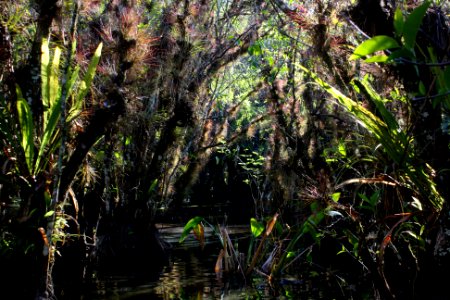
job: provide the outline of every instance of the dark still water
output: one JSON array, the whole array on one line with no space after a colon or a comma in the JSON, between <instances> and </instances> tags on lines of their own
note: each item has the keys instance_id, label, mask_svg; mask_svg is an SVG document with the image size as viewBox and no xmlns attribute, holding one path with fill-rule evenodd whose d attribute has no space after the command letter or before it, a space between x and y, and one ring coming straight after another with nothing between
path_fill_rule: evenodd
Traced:
<instances>
[{"instance_id":1,"label":"dark still water","mask_svg":"<svg viewBox=\"0 0 450 300\"><path fill-rule=\"evenodd\" d=\"M247 295L255 295L257 300L256 291L249 288L244 288L238 283L233 284L231 280L227 281L221 279L216 276L214 272L215 257L211 254L206 256L196 249L188 248L184 249L180 248L175 250L172 256L169 266L165 267L159 278L153 278L140 275L112 276L102 278L98 278L95 289L90 294L85 296L84 299L176 299L246 299Z\"/></svg>"},{"instance_id":2,"label":"dark still water","mask_svg":"<svg viewBox=\"0 0 450 300\"><path fill-rule=\"evenodd\" d=\"M90 285L86 288L81 299L92 300L145 299L226 299L230 300L235 299L350 299L341 297L339 291L331 292L325 284L303 280L291 277L282 279L282 283L275 288L269 285L266 279L261 276L255 275L251 282L245 282L240 274L235 275L231 278L222 278L214 273L214 268L221 246L217 239L207 233L207 243L204 249L200 249L198 241L190 237L181 245L177 242L182 228L172 228L167 231L162 230L162 237L173 245L169 262L158 274L147 274L141 271L137 274L132 272L117 275L97 274ZM232 240L245 240L248 236L238 227Z\"/></svg>"}]
</instances>

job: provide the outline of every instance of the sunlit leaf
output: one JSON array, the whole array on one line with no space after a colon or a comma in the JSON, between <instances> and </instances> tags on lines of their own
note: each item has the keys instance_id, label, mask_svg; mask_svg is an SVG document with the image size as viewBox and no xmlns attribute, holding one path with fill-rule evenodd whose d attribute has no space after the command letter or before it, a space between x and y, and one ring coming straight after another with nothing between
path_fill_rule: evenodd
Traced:
<instances>
[{"instance_id":1,"label":"sunlit leaf","mask_svg":"<svg viewBox=\"0 0 450 300\"><path fill-rule=\"evenodd\" d=\"M59 86L59 66L60 62L61 50L59 47L55 47L54 54L52 63L49 70L49 105L50 107L54 105L56 101L59 96L60 91Z\"/></svg>"},{"instance_id":2,"label":"sunlit leaf","mask_svg":"<svg viewBox=\"0 0 450 300\"><path fill-rule=\"evenodd\" d=\"M61 111L61 98L58 98L58 101L52 105L49 116L47 124L45 128L40 147L39 148L38 156L36 160L34 172L35 176L42 168L41 161L44 156L45 151L53 138L53 135L57 126L60 117ZM49 161L45 161L44 164Z\"/></svg>"},{"instance_id":3,"label":"sunlit leaf","mask_svg":"<svg viewBox=\"0 0 450 300\"><path fill-rule=\"evenodd\" d=\"M297 252L291 251L289 251L286 256L286 258L289 258L287 259L294 257L296 253Z\"/></svg>"},{"instance_id":4,"label":"sunlit leaf","mask_svg":"<svg viewBox=\"0 0 450 300\"><path fill-rule=\"evenodd\" d=\"M75 106L77 107L81 107L81 103L82 99L86 96L88 92L96 72L96 69L100 59L103 44L101 43L100 42L89 64L88 68L84 77L80 85L80 89L78 94L76 98Z\"/></svg>"},{"instance_id":5,"label":"sunlit leaf","mask_svg":"<svg viewBox=\"0 0 450 300\"><path fill-rule=\"evenodd\" d=\"M421 201L417 198L413 196L412 197L413 200L411 204L412 206L420 211L424 210L423 209Z\"/></svg>"},{"instance_id":6,"label":"sunlit leaf","mask_svg":"<svg viewBox=\"0 0 450 300\"><path fill-rule=\"evenodd\" d=\"M341 250L339 252L338 251L336 255L341 255L339 254L347 253L347 249L342 245Z\"/></svg>"},{"instance_id":7,"label":"sunlit leaf","mask_svg":"<svg viewBox=\"0 0 450 300\"><path fill-rule=\"evenodd\" d=\"M338 150L342 157L346 157L347 155L346 148L344 143L339 143L338 148Z\"/></svg>"},{"instance_id":8,"label":"sunlit leaf","mask_svg":"<svg viewBox=\"0 0 450 300\"><path fill-rule=\"evenodd\" d=\"M49 90L49 69L50 55L49 44L47 39L42 39L41 48L41 85L41 92L42 102L44 109L44 127L47 122L47 118L48 112L46 112L50 109Z\"/></svg>"},{"instance_id":9,"label":"sunlit leaf","mask_svg":"<svg viewBox=\"0 0 450 300\"><path fill-rule=\"evenodd\" d=\"M184 226L183 231L179 240L179 243L182 243L193 229L200 223L204 220L204 218L199 216L196 216L188 221L186 225Z\"/></svg>"},{"instance_id":10,"label":"sunlit leaf","mask_svg":"<svg viewBox=\"0 0 450 300\"><path fill-rule=\"evenodd\" d=\"M379 51L400 47L397 41L391 37L382 35L376 36L365 41L358 46L350 57L349 60L353 60L361 58Z\"/></svg>"},{"instance_id":11,"label":"sunlit leaf","mask_svg":"<svg viewBox=\"0 0 450 300\"><path fill-rule=\"evenodd\" d=\"M48 211L46 214L45 212L44 218L46 218L51 216L56 212L53 210Z\"/></svg>"},{"instance_id":12,"label":"sunlit leaf","mask_svg":"<svg viewBox=\"0 0 450 300\"><path fill-rule=\"evenodd\" d=\"M256 220L255 218L251 218L250 222L252 235L255 237L258 237L264 230L264 225Z\"/></svg>"},{"instance_id":13,"label":"sunlit leaf","mask_svg":"<svg viewBox=\"0 0 450 300\"><path fill-rule=\"evenodd\" d=\"M389 56L385 55L376 55L371 57L370 57L364 60L365 62L370 63L386 62L390 60Z\"/></svg>"},{"instance_id":14,"label":"sunlit leaf","mask_svg":"<svg viewBox=\"0 0 450 300\"><path fill-rule=\"evenodd\" d=\"M331 197L334 202L338 202L340 198L341 193L339 192L335 192L337 193L333 193L331 196Z\"/></svg>"},{"instance_id":15,"label":"sunlit leaf","mask_svg":"<svg viewBox=\"0 0 450 300\"><path fill-rule=\"evenodd\" d=\"M16 86L17 102L17 110L19 119L19 123L21 131L21 145L24 151L26 163L30 173L32 172L32 167L34 155L33 130L33 118L30 106L24 98L20 89L19 86Z\"/></svg>"}]
</instances>

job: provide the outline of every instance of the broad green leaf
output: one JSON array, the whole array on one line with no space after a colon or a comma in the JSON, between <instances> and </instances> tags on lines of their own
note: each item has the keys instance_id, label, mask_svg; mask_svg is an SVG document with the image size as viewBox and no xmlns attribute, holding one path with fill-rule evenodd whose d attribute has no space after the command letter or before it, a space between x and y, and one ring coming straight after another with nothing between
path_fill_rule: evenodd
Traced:
<instances>
[{"instance_id":1,"label":"broad green leaf","mask_svg":"<svg viewBox=\"0 0 450 300\"><path fill-rule=\"evenodd\" d=\"M82 101L82 100L87 94L91 85L93 79L95 75L96 69L100 59L102 48L103 43L99 43L99 44L89 64L88 68L84 77L81 83L80 84L80 89L78 95L77 94L75 105L77 107L82 105L78 103Z\"/></svg>"},{"instance_id":2,"label":"broad green leaf","mask_svg":"<svg viewBox=\"0 0 450 300\"><path fill-rule=\"evenodd\" d=\"M333 193L331 196L331 197L334 202L338 202L340 198L341 193L339 192L335 192L337 193Z\"/></svg>"},{"instance_id":3,"label":"broad green leaf","mask_svg":"<svg viewBox=\"0 0 450 300\"><path fill-rule=\"evenodd\" d=\"M389 36L379 35L381 36L376 36L365 41L358 46L350 57L349 59L352 60L359 59L372 54L379 51L400 47L396 40Z\"/></svg>"},{"instance_id":4,"label":"broad green leaf","mask_svg":"<svg viewBox=\"0 0 450 300\"><path fill-rule=\"evenodd\" d=\"M59 88L59 66L61 53L61 49L59 47L55 47L54 55L52 63L49 74L49 103L50 107L55 104L56 101L59 96L60 91Z\"/></svg>"},{"instance_id":5,"label":"broad green leaf","mask_svg":"<svg viewBox=\"0 0 450 300\"><path fill-rule=\"evenodd\" d=\"M394 27L396 34L397 37L401 37L403 33L404 25L404 19L403 14L400 8L398 6L394 14Z\"/></svg>"},{"instance_id":6,"label":"broad green leaf","mask_svg":"<svg viewBox=\"0 0 450 300\"><path fill-rule=\"evenodd\" d=\"M42 39L41 48L41 93L42 101L44 109L44 117L43 115L44 127L47 122L48 111L50 108L50 102L49 93L50 95L49 86L49 71L50 53L48 41L47 39Z\"/></svg>"},{"instance_id":7,"label":"broad green leaf","mask_svg":"<svg viewBox=\"0 0 450 300\"><path fill-rule=\"evenodd\" d=\"M184 226L183 231L179 240L179 243L182 243L193 229L204 220L204 218L199 216L196 216L188 221L186 225Z\"/></svg>"},{"instance_id":8,"label":"broad green leaf","mask_svg":"<svg viewBox=\"0 0 450 300\"><path fill-rule=\"evenodd\" d=\"M385 55L376 55L371 57L370 57L364 60L365 62L369 63L386 62L390 60L389 56Z\"/></svg>"},{"instance_id":9,"label":"broad green leaf","mask_svg":"<svg viewBox=\"0 0 450 300\"><path fill-rule=\"evenodd\" d=\"M33 130L33 119L31 109L28 103L23 97L22 93L19 87L20 86L16 86L17 102L17 109L19 121L21 132L21 145L24 151L26 163L28 168L29 172L32 173L32 167L34 155Z\"/></svg>"},{"instance_id":10,"label":"broad green leaf","mask_svg":"<svg viewBox=\"0 0 450 300\"><path fill-rule=\"evenodd\" d=\"M423 4L414 9L411 13L406 19L405 24L404 22L403 32L404 44L406 48L411 50L414 48L417 34L419 30L423 18L427 10L430 5L430 1L425 1Z\"/></svg>"},{"instance_id":11,"label":"broad green leaf","mask_svg":"<svg viewBox=\"0 0 450 300\"><path fill-rule=\"evenodd\" d=\"M255 218L251 218L250 222L252 235L255 237L258 237L264 230L264 225L256 220Z\"/></svg>"},{"instance_id":12,"label":"broad green leaf","mask_svg":"<svg viewBox=\"0 0 450 300\"><path fill-rule=\"evenodd\" d=\"M44 218L46 218L51 216L56 212L53 210L48 211L46 214L45 212Z\"/></svg>"}]
</instances>

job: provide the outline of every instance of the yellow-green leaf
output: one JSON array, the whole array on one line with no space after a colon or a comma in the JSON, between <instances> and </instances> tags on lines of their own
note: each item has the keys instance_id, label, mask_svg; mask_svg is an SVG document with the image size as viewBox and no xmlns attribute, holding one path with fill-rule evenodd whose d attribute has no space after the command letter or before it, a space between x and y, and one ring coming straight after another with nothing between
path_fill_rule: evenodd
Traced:
<instances>
[{"instance_id":1,"label":"yellow-green leaf","mask_svg":"<svg viewBox=\"0 0 450 300\"><path fill-rule=\"evenodd\" d=\"M264 230L264 225L256 220L255 218L251 218L250 222L252 235L255 237L258 237Z\"/></svg>"},{"instance_id":2,"label":"yellow-green leaf","mask_svg":"<svg viewBox=\"0 0 450 300\"><path fill-rule=\"evenodd\" d=\"M179 240L179 243L182 243L186 238L191 231L192 230L205 219L202 217L196 216L188 221L186 225L184 226L183 231Z\"/></svg>"},{"instance_id":3,"label":"yellow-green leaf","mask_svg":"<svg viewBox=\"0 0 450 300\"><path fill-rule=\"evenodd\" d=\"M44 216L44 218L46 218L51 216L56 212L53 210L51 210L47 212Z\"/></svg>"},{"instance_id":4,"label":"yellow-green leaf","mask_svg":"<svg viewBox=\"0 0 450 300\"><path fill-rule=\"evenodd\" d=\"M34 155L33 130L33 119L31 109L28 103L23 97L22 93L19 87L20 86L16 86L17 104L16 103L21 133L21 145L24 151L27 166L30 173L32 172L32 167Z\"/></svg>"},{"instance_id":5,"label":"yellow-green leaf","mask_svg":"<svg viewBox=\"0 0 450 300\"><path fill-rule=\"evenodd\" d=\"M382 35L379 36L376 36L365 41L358 46L350 57L350 61L351 60L359 59L372 54L379 51L400 47L397 41L391 37Z\"/></svg>"}]
</instances>

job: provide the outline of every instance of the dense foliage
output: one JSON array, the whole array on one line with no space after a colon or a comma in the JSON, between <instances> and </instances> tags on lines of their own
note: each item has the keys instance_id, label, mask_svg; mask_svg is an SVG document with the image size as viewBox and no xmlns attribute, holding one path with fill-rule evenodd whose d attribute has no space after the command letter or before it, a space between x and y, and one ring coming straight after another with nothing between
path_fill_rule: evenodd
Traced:
<instances>
[{"instance_id":1,"label":"dense foliage","mask_svg":"<svg viewBox=\"0 0 450 300\"><path fill-rule=\"evenodd\" d=\"M450 43L449 4L445 1L361 1L205 0L165 1L137 0L59 1L53 0L1 1L2 13L0 17L0 161L0 281L6 287L15 282L22 282L21 298L52 299L79 292L78 287L96 271L125 267L158 268L166 247L158 237L154 223L163 219L186 224L181 241L192 231L203 245L205 226L218 222L225 226L216 232L224 244L215 269L219 273L235 271L238 277L264 276L275 286L287 275L326 283L345 298L415 299L445 295L445 281L450 275L450 220L448 211L450 156ZM190 203L219 205L229 202L240 209L218 219L217 214L201 212L199 216L178 213ZM244 249L234 249L226 231L226 222L250 224L252 240Z\"/></svg>"}]
</instances>

